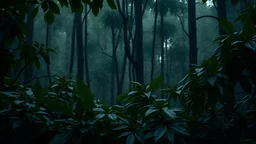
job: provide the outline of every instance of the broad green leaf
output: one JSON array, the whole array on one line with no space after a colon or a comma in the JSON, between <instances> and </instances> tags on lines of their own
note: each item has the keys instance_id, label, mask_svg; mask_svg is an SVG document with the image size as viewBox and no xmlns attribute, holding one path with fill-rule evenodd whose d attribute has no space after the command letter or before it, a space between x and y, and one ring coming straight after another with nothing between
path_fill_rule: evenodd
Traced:
<instances>
[{"instance_id":1,"label":"broad green leaf","mask_svg":"<svg viewBox=\"0 0 256 144\"><path fill-rule=\"evenodd\" d=\"M132 133L130 132L124 132L117 137L120 138L121 138L130 134Z\"/></svg>"},{"instance_id":2,"label":"broad green leaf","mask_svg":"<svg viewBox=\"0 0 256 144\"><path fill-rule=\"evenodd\" d=\"M174 143L174 139L175 137L173 131L172 131L168 129L165 135L165 136L169 141L169 142L173 144Z\"/></svg>"},{"instance_id":3,"label":"broad green leaf","mask_svg":"<svg viewBox=\"0 0 256 144\"><path fill-rule=\"evenodd\" d=\"M146 111L145 115L146 117L153 113L158 111L158 109L150 109Z\"/></svg>"},{"instance_id":4,"label":"broad green leaf","mask_svg":"<svg viewBox=\"0 0 256 144\"><path fill-rule=\"evenodd\" d=\"M168 128L164 125L161 125L156 127L156 131L154 133L154 141L157 142L158 142L160 138L162 138L165 133L167 129Z\"/></svg>"},{"instance_id":5,"label":"broad green leaf","mask_svg":"<svg viewBox=\"0 0 256 144\"><path fill-rule=\"evenodd\" d=\"M176 132L183 135L190 136L189 132L182 126L176 125L172 125L171 128Z\"/></svg>"},{"instance_id":6,"label":"broad green leaf","mask_svg":"<svg viewBox=\"0 0 256 144\"><path fill-rule=\"evenodd\" d=\"M12 123L12 128L13 130L20 126L21 125L21 121L19 120L14 120Z\"/></svg>"},{"instance_id":7,"label":"broad green leaf","mask_svg":"<svg viewBox=\"0 0 256 144\"><path fill-rule=\"evenodd\" d=\"M38 70L39 68L40 70L40 65L41 65L39 60L38 57L34 57L33 63L34 63Z\"/></svg>"},{"instance_id":8,"label":"broad green leaf","mask_svg":"<svg viewBox=\"0 0 256 144\"><path fill-rule=\"evenodd\" d=\"M6 114L12 110L10 109L2 109L4 110L0 110L0 115L2 115Z\"/></svg>"},{"instance_id":9,"label":"broad green leaf","mask_svg":"<svg viewBox=\"0 0 256 144\"><path fill-rule=\"evenodd\" d=\"M112 113L107 115L109 116L108 117L112 120L116 120L117 118L116 114Z\"/></svg>"},{"instance_id":10,"label":"broad green leaf","mask_svg":"<svg viewBox=\"0 0 256 144\"><path fill-rule=\"evenodd\" d=\"M135 142L135 138L134 134L130 134L126 139L126 144L134 144Z\"/></svg>"},{"instance_id":11,"label":"broad green leaf","mask_svg":"<svg viewBox=\"0 0 256 144\"><path fill-rule=\"evenodd\" d=\"M44 16L44 18L45 22L49 24L49 25L53 24L55 17L54 19L54 14L50 11L48 11Z\"/></svg>"},{"instance_id":12,"label":"broad green leaf","mask_svg":"<svg viewBox=\"0 0 256 144\"><path fill-rule=\"evenodd\" d=\"M93 108L93 111L98 112L105 112L104 109L100 108Z\"/></svg>"},{"instance_id":13,"label":"broad green leaf","mask_svg":"<svg viewBox=\"0 0 256 144\"><path fill-rule=\"evenodd\" d=\"M213 77L208 78L208 82L212 85L210 86L214 86L217 80L217 77L215 76L211 76Z\"/></svg>"},{"instance_id":14,"label":"broad green leaf","mask_svg":"<svg viewBox=\"0 0 256 144\"><path fill-rule=\"evenodd\" d=\"M148 132L144 137L144 139L149 139L154 137L154 131L150 131L152 132Z\"/></svg>"},{"instance_id":15,"label":"broad green leaf","mask_svg":"<svg viewBox=\"0 0 256 144\"><path fill-rule=\"evenodd\" d=\"M66 144L69 139L70 139L72 135L72 131L67 130L65 131L64 131L57 133L57 135L53 138L49 144Z\"/></svg>"},{"instance_id":16,"label":"broad green leaf","mask_svg":"<svg viewBox=\"0 0 256 144\"><path fill-rule=\"evenodd\" d=\"M163 110L165 114L167 114L170 118L175 119L176 117L176 113L171 109L165 108L161 109Z\"/></svg>"},{"instance_id":17,"label":"broad green leaf","mask_svg":"<svg viewBox=\"0 0 256 144\"><path fill-rule=\"evenodd\" d=\"M78 93L78 95L80 99L81 103L82 103L84 108L94 108L95 104L94 106L94 97L91 91L88 87L83 81L78 78L77 77L76 84L78 85L76 85Z\"/></svg>"},{"instance_id":18,"label":"broad green leaf","mask_svg":"<svg viewBox=\"0 0 256 144\"><path fill-rule=\"evenodd\" d=\"M36 82L32 89L33 93L36 98L36 109L39 110L41 102L42 102L44 98L47 93L47 92L41 85L39 81L36 81Z\"/></svg>"},{"instance_id":19,"label":"broad green leaf","mask_svg":"<svg viewBox=\"0 0 256 144\"><path fill-rule=\"evenodd\" d=\"M134 95L139 92L137 91L132 91L128 93L128 96Z\"/></svg>"},{"instance_id":20,"label":"broad green leaf","mask_svg":"<svg viewBox=\"0 0 256 144\"><path fill-rule=\"evenodd\" d=\"M162 82L162 76L160 76L156 78L149 84L149 90L152 92L159 90L161 86Z\"/></svg>"},{"instance_id":21,"label":"broad green leaf","mask_svg":"<svg viewBox=\"0 0 256 144\"><path fill-rule=\"evenodd\" d=\"M255 33L254 26L254 25L250 18L245 18L243 22L243 27L242 34L243 38L247 41L251 40Z\"/></svg>"},{"instance_id":22,"label":"broad green leaf","mask_svg":"<svg viewBox=\"0 0 256 144\"><path fill-rule=\"evenodd\" d=\"M71 117L73 116L72 112L72 108L69 106L61 102L54 100L48 99L44 99L43 102L47 107L57 112L60 112L68 116L72 116Z\"/></svg>"},{"instance_id":23,"label":"broad green leaf","mask_svg":"<svg viewBox=\"0 0 256 144\"><path fill-rule=\"evenodd\" d=\"M135 84L134 85L139 87L143 87L143 85L137 82L133 81L131 81L131 84Z\"/></svg>"},{"instance_id":24,"label":"broad green leaf","mask_svg":"<svg viewBox=\"0 0 256 144\"><path fill-rule=\"evenodd\" d=\"M121 125L121 126L111 129L114 130L121 130L125 129L129 127L128 125Z\"/></svg>"},{"instance_id":25,"label":"broad green leaf","mask_svg":"<svg viewBox=\"0 0 256 144\"><path fill-rule=\"evenodd\" d=\"M113 9L117 9L116 5L115 4L114 0L107 0L108 5Z\"/></svg>"},{"instance_id":26,"label":"broad green leaf","mask_svg":"<svg viewBox=\"0 0 256 144\"><path fill-rule=\"evenodd\" d=\"M53 1L49 1L48 4L51 11L56 14L60 14L60 10L58 5L54 2Z\"/></svg>"},{"instance_id":27,"label":"broad green leaf","mask_svg":"<svg viewBox=\"0 0 256 144\"><path fill-rule=\"evenodd\" d=\"M233 24L226 19L221 19L220 21L220 25L223 31L227 33L228 34L233 34L234 32L234 28Z\"/></svg>"},{"instance_id":28,"label":"broad green leaf","mask_svg":"<svg viewBox=\"0 0 256 144\"><path fill-rule=\"evenodd\" d=\"M98 119L102 119L101 118L105 117L105 114L99 114L95 117Z\"/></svg>"},{"instance_id":29,"label":"broad green leaf","mask_svg":"<svg viewBox=\"0 0 256 144\"><path fill-rule=\"evenodd\" d=\"M134 133L135 136L136 138L140 143L144 144L144 142L141 136L143 136L143 134L138 135L140 134ZM140 135L142 135L140 136Z\"/></svg>"}]
</instances>

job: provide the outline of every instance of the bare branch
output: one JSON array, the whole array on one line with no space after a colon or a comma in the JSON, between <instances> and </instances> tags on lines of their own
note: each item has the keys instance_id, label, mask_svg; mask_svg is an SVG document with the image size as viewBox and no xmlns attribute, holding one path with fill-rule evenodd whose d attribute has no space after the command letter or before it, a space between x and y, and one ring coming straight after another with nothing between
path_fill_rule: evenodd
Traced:
<instances>
[{"instance_id":1,"label":"bare branch","mask_svg":"<svg viewBox=\"0 0 256 144\"><path fill-rule=\"evenodd\" d=\"M101 46L99 39L99 35L97 35L97 44L100 49L102 54L105 55L110 58L113 59L113 56L112 56L105 52L104 48Z\"/></svg>"},{"instance_id":2,"label":"bare branch","mask_svg":"<svg viewBox=\"0 0 256 144\"><path fill-rule=\"evenodd\" d=\"M217 20L218 22L219 20L219 18L215 16L211 15L203 15L205 16L201 16L193 20L192 22L196 21L203 18L212 18Z\"/></svg>"},{"instance_id":3,"label":"bare branch","mask_svg":"<svg viewBox=\"0 0 256 144\"><path fill-rule=\"evenodd\" d=\"M180 23L182 27L183 32L190 38L189 34L188 33L185 29L184 22L182 20L181 16L178 14L175 15L179 18Z\"/></svg>"},{"instance_id":4,"label":"bare branch","mask_svg":"<svg viewBox=\"0 0 256 144\"><path fill-rule=\"evenodd\" d=\"M22 82L21 83L21 84L25 83L38 79L44 78L55 77L57 75L54 75L50 76L41 76L33 77L29 79Z\"/></svg>"}]
</instances>

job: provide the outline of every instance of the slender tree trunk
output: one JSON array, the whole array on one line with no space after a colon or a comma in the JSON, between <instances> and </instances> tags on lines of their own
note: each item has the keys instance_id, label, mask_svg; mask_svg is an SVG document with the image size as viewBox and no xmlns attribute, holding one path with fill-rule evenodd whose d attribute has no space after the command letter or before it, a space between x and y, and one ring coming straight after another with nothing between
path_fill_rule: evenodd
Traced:
<instances>
[{"instance_id":1,"label":"slender tree trunk","mask_svg":"<svg viewBox=\"0 0 256 144\"><path fill-rule=\"evenodd\" d=\"M4 35L5 35L3 31L0 31L0 64L2 65L0 69L0 90L4 85L4 77L5 77L7 73L6 68L5 56L6 56L5 54L7 53L7 49L5 49L4 44L4 39L5 39Z\"/></svg>"},{"instance_id":2,"label":"slender tree trunk","mask_svg":"<svg viewBox=\"0 0 256 144\"><path fill-rule=\"evenodd\" d=\"M161 25L160 23L161 27L160 25L161 44L161 69L162 83L161 87L163 88L164 86L164 82L165 78L164 69L165 71L164 67L165 63L164 65L165 61L164 52L164 16L162 12L160 12L160 21Z\"/></svg>"},{"instance_id":3,"label":"slender tree trunk","mask_svg":"<svg viewBox=\"0 0 256 144\"><path fill-rule=\"evenodd\" d=\"M112 62L112 66L111 64L112 71L111 76L111 80L110 95L110 104L113 105L114 103L114 99L115 91L114 93L115 89L115 67L113 63L113 60Z\"/></svg>"},{"instance_id":4,"label":"slender tree trunk","mask_svg":"<svg viewBox=\"0 0 256 144\"><path fill-rule=\"evenodd\" d=\"M49 47L50 43L50 34L51 36L50 30L50 26L48 23L46 26L46 47ZM49 84L52 82L50 75L51 75L50 70L50 64L47 64L47 74L49 78L48 77L49 82L48 80ZM50 59L50 57L49 53L47 53L49 57Z\"/></svg>"},{"instance_id":5,"label":"slender tree trunk","mask_svg":"<svg viewBox=\"0 0 256 144\"><path fill-rule=\"evenodd\" d=\"M27 18L28 28L28 32L27 36L26 41L29 45L33 45L33 41L34 29L34 22L32 18L32 14L31 16L33 9L34 11L34 6L30 6L29 9L28 17ZM33 65L29 65L31 66L27 66L24 71L24 79L26 80L30 79L33 75Z\"/></svg>"},{"instance_id":6,"label":"slender tree trunk","mask_svg":"<svg viewBox=\"0 0 256 144\"><path fill-rule=\"evenodd\" d=\"M115 70L116 80L117 90L117 94L121 93L120 92L120 86L119 88L120 83L118 82L120 82L119 77L119 68L118 64L116 51L117 51L118 44L116 44L116 36L115 32L114 23L113 23L111 28L112 42L112 60L113 66Z\"/></svg>"},{"instance_id":7,"label":"slender tree trunk","mask_svg":"<svg viewBox=\"0 0 256 144\"><path fill-rule=\"evenodd\" d=\"M189 61L190 59L189 63L192 64L197 64L197 38L196 25L196 21L193 20L196 18L196 9L195 0L188 0L188 18L189 24L188 22L189 32Z\"/></svg>"},{"instance_id":8,"label":"slender tree trunk","mask_svg":"<svg viewBox=\"0 0 256 144\"><path fill-rule=\"evenodd\" d=\"M158 0L156 0L155 3L155 11L154 24L153 39L152 50L151 65L151 82L154 78L154 67L155 59L154 61L155 54L155 50L156 36L157 23L158 9Z\"/></svg>"},{"instance_id":9,"label":"slender tree trunk","mask_svg":"<svg viewBox=\"0 0 256 144\"><path fill-rule=\"evenodd\" d=\"M169 71L170 63L169 65L170 61L170 55L169 55L167 47L168 47L167 38L165 38L165 50L166 64L166 83L169 84Z\"/></svg>"},{"instance_id":10,"label":"slender tree trunk","mask_svg":"<svg viewBox=\"0 0 256 144\"><path fill-rule=\"evenodd\" d=\"M142 0L137 0L134 2L135 6L135 27L136 25L135 34L135 40L136 56L136 60L137 64L136 69L136 79L138 83L144 84L144 65L143 48L143 32L142 15Z\"/></svg>"},{"instance_id":11,"label":"slender tree trunk","mask_svg":"<svg viewBox=\"0 0 256 144\"><path fill-rule=\"evenodd\" d=\"M226 7L226 1L224 0L217 0L218 12L218 18L221 19L225 18L226 19L227 18ZM220 22L219 25L219 35L223 35L226 33L221 29L220 24Z\"/></svg>"},{"instance_id":12,"label":"slender tree trunk","mask_svg":"<svg viewBox=\"0 0 256 144\"><path fill-rule=\"evenodd\" d=\"M76 32L76 26L75 15L74 17L73 24L72 33L71 48L71 53L70 51L71 56L70 57L70 61L69 72L70 78L72 78L73 70L74 59L75 47Z\"/></svg>"},{"instance_id":13,"label":"slender tree trunk","mask_svg":"<svg viewBox=\"0 0 256 144\"><path fill-rule=\"evenodd\" d=\"M88 23L88 15L87 11L88 11L87 5L85 5L85 12L84 27L84 48L85 46L84 50L85 66L86 81L89 88L90 88L90 81L89 70L88 55L87 49L88 49L87 45L88 41L88 25L87 27Z\"/></svg>"},{"instance_id":14,"label":"slender tree trunk","mask_svg":"<svg viewBox=\"0 0 256 144\"><path fill-rule=\"evenodd\" d=\"M77 38L77 53L78 57L77 64L78 68L77 75L81 80L84 80L84 58L83 54L84 56L83 47L82 30L82 26L81 13L76 13L75 15L76 19L77 31L76 30Z\"/></svg>"}]
</instances>

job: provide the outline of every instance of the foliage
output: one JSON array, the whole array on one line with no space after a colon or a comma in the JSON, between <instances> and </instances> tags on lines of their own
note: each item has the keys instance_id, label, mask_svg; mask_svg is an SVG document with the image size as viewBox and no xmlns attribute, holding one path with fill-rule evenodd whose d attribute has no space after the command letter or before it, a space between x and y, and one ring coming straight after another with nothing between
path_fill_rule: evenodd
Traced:
<instances>
[{"instance_id":1,"label":"foliage","mask_svg":"<svg viewBox=\"0 0 256 144\"><path fill-rule=\"evenodd\" d=\"M256 52L255 54L256 40L254 27L253 14L255 8L249 6L241 11L236 21L243 23L243 29L239 32L235 32L232 23L227 20L220 20L221 28L228 34L217 37L213 42L219 44L214 54L200 65L194 65L188 72L178 85L172 86L166 85L166 89L160 89L161 85L162 77L158 77L148 84L144 85L136 82L132 82L133 86L129 91L117 97L117 100L122 104L110 106L95 100L93 94L84 82L78 79L76 81L63 77L55 77L54 81L45 88L38 81L32 86L26 85L22 82L18 82L17 78L13 79L9 78L5 79L5 88L1 88L0 95L0 123L1 141L12 143L82 143L89 141L93 143L125 143L129 144L138 143L230 143L256 143L255 135L256 129L256 99L255 94L256 74ZM20 56L15 55L11 64L20 66L19 62L24 64L21 71L28 65L35 64L39 69L40 63L38 60L40 55L46 63L50 63L46 53L53 50L37 43L32 46L27 45L24 41L20 41L18 48L14 50ZM48 1L47 6L51 7L53 13L58 13L56 6ZM52 14L47 14L45 21L52 21ZM242 90L244 93L240 99L237 95L237 90ZM171 104L172 101L180 102L180 107L176 107ZM168 99L160 99L160 97L168 94ZM65 1L59 2L65 5ZM113 4L111 0L107 2Z\"/></svg>"}]
</instances>

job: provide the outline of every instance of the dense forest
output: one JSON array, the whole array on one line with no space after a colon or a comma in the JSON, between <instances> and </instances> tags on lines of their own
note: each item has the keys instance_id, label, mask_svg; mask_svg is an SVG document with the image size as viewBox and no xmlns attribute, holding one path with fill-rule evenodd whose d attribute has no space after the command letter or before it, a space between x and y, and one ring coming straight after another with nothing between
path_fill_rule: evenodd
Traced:
<instances>
[{"instance_id":1,"label":"dense forest","mask_svg":"<svg viewBox=\"0 0 256 144\"><path fill-rule=\"evenodd\" d=\"M256 7L256 1L252 0L9 0L0 2L0 143L23 144L41 143L46 144L71 144L90 143L101 144L105 143L148 144L214 144L218 143L239 144L256 144Z\"/></svg>"}]
</instances>

